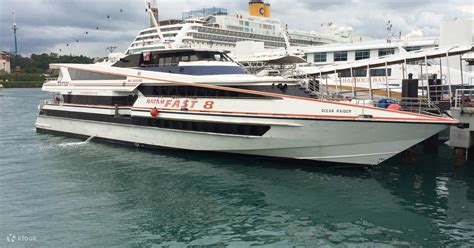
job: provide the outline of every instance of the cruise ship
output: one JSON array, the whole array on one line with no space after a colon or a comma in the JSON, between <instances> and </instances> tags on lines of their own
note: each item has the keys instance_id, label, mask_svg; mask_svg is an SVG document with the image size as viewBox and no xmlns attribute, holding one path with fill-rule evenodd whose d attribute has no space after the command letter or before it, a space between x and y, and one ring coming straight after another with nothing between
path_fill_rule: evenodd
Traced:
<instances>
[{"instance_id":1,"label":"cruise ship","mask_svg":"<svg viewBox=\"0 0 474 248\"><path fill-rule=\"evenodd\" d=\"M168 43L167 47L182 48L208 48L234 51L237 42L246 41L264 42L264 48L283 48L289 46L312 46L333 43L344 43L367 40L367 38L354 35L351 28L337 28L331 23L327 24L329 30L324 33L309 32L289 29L277 19L270 17L271 5L263 0L250 0L248 7L248 14L230 13L224 8L207 8L184 12L181 19L157 21L158 29L151 20L150 27L141 31L126 51L126 55L150 50L163 49L162 38ZM153 5L151 11L158 20L158 9Z\"/></svg>"}]
</instances>

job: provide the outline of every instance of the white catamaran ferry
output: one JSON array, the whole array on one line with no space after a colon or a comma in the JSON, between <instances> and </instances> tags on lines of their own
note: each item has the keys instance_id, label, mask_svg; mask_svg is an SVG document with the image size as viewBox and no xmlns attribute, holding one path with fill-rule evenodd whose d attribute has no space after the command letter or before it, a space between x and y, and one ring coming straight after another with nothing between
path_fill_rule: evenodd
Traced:
<instances>
[{"instance_id":1,"label":"white catamaran ferry","mask_svg":"<svg viewBox=\"0 0 474 248\"><path fill-rule=\"evenodd\" d=\"M59 79L43 84L43 90L54 94L53 98L40 104L36 127L38 131L68 134L133 144L138 147L147 146L231 153L365 165L376 165L458 122L450 118L391 110L341 102L316 99L296 81L277 77L261 77L246 73L246 69L231 60L225 53L207 49L170 49L130 55L112 65L100 64L85 65L79 64L54 64L50 66L60 70Z\"/></svg>"},{"instance_id":2,"label":"white catamaran ferry","mask_svg":"<svg viewBox=\"0 0 474 248\"><path fill-rule=\"evenodd\" d=\"M459 121L438 115L428 115L353 104L347 102L316 99L313 92L294 79L258 76L248 73L246 68L232 60L226 53L219 50L190 48L169 48L129 54L115 62L92 64L51 64L51 68L59 70L59 78L44 84L42 89L53 94L53 98L42 102L39 106L39 114L35 124L38 131L84 136L90 138L132 144L138 147L163 147L201 151L210 151L284 158L333 162L355 165L376 165L454 124ZM166 39L160 45L166 47Z\"/></svg>"}]
</instances>

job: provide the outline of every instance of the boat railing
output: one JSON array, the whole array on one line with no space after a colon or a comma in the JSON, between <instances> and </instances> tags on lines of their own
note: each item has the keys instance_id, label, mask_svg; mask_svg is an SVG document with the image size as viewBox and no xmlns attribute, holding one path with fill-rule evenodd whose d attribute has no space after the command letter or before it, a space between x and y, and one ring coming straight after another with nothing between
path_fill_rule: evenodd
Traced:
<instances>
[{"instance_id":1,"label":"boat railing","mask_svg":"<svg viewBox=\"0 0 474 248\"><path fill-rule=\"evenodd\" d=\"M457 108L470 107L474 107L474 88L464 88L460 89L456 89L455 94L455 107Z\"/></svg>"},{"instance_id":2,"label":"boat railing","mask_svg":"<svg viewBox=\"0 0 474 248\"><path fill-rule=\"evenodd\" d=\"M400 110L404 111L417 113L437 116L441 116L442 115L442 111L439 106L439 105L432 101L428 98L418 97L403 97L399 99L397 99L397 104L401 105L400 106Z\"/></svg>"},{"instance_id":3,"label":"boat railing","mask_svg":"<svg viewBox=\"0 0 474 248\"><path fill-rule=\"evenodd\" d=\"M474 86L474 77L469 77L468 80L468 85L470 86Z\"/></svg>"},{"instance_id":4,"label":"boat railing","mask_svg":"<svg viewBox=\"0 0 474 248\"><path fill-rule=\"evenodd\" d=\"M56 77L47 77L46 79L45 77L45 82L56 81L59 79Z\"/></svg>"},{"instance_id":5,"label":"boat railing","mask_svg":"<svg viewBox=\"0 0 474 248\"><path fill-rule=\"evenodd\" d=\"M60 103L61 102L55 99L47 99L45 100L40 100L40 108L41 108L45 105L59 105Z\"/></svg>"}]
</instances>

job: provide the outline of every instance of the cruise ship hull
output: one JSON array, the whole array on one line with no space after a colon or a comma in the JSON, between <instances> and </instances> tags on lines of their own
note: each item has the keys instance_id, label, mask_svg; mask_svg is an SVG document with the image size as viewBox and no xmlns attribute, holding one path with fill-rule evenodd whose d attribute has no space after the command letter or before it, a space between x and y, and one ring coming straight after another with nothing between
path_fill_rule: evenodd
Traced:
<instances>
[{"instance_id":1,"label":"cruise ship hull","mask_svg":"<svg viewBox=\"0 0 474 248\"><path fill-rule=\"evenodd\" d=\"M361 121L313 120L301 120L295 119L282 121L269 118L254 119L262 124L270 123L271 128L266 134L260 137L212 133L206 133L150 127L137 126L130 124L104 122L40 115L36 122L36 129L43 131L48 131L85 136L134 144L138 146L144 145L201 151L221 152L294 159L299 159L343 163L355 165L376 165L433 135L446 128L447 124L425 123L409 123Z\"/></svg>"}]
</instances>

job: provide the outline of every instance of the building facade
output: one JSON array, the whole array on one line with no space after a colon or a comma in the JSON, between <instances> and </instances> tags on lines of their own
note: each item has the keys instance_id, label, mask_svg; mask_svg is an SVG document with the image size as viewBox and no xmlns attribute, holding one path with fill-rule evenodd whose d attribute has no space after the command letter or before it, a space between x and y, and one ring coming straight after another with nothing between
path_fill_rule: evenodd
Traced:
<instances>
[{"instance_id":1,"label":"building facade","mask_svg":"<svg viewBox=\"0 0 474 248\"><path fill-rule=\"evenodd\" d=\"M0 55L0 73L10 73L11 71L11 56L10 54L5 52L1 52Z\"/></svg>"}]
</instances>

